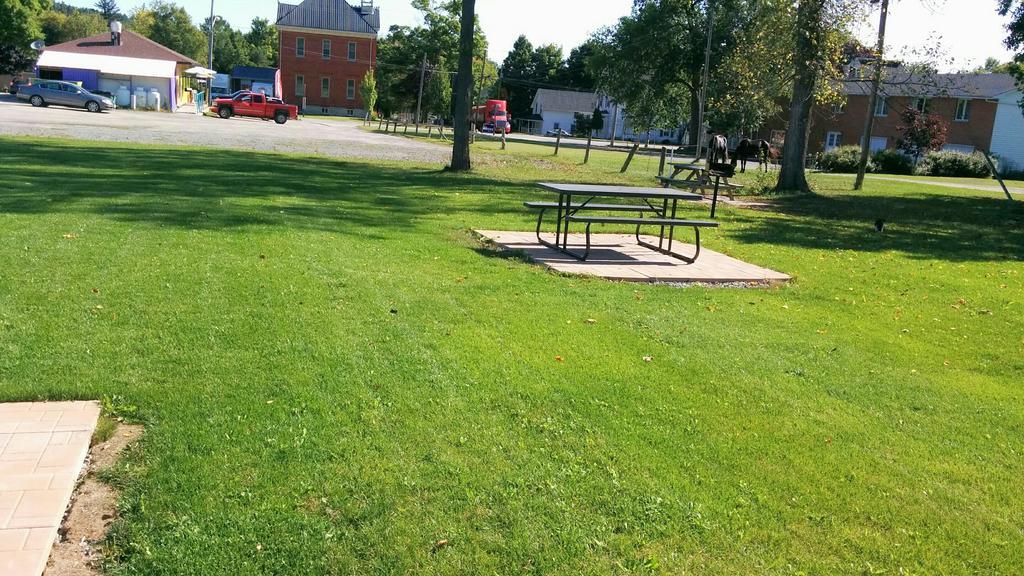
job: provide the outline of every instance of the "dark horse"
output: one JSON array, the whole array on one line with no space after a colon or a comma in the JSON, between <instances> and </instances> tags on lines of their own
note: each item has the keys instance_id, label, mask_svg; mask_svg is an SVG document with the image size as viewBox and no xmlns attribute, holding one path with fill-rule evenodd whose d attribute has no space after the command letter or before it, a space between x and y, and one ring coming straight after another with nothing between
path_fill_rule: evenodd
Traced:
<instances>
[{"instance_id":1,"label":"dark horse","mask_svg":"<svg viewBox=\"0 0 1024 576\"><path fill-rule=\"evenodd\" d=\"M739 142L731 163L735 167L738 160L741 167L741 172L745 172L747 162L750 157L756 157L764 171L768 172L768 163L770 156L770 146L768 142L762 139L755 141L745 138Z\"/></svg>"},{"instance_id":2,"label":"dark horse","mask_svg":"<svg viewBox=\"0 0 1024 576\"><path fill-rule=\"evenodd\" d=\"M713 163L725 163L729 161L728 154L728 139L723 135L714 135L711 139L708 145L708 161L709 165Z\"/></svg>"}]
</instances>

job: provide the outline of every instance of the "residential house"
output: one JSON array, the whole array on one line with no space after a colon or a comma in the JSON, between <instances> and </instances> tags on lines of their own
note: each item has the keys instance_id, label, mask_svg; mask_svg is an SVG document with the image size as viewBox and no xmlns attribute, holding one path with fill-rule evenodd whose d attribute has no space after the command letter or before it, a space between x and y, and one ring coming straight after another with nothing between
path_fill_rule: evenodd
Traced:
<instances>
[{"instance_id":1,"label":"residential house","mask_svg":"<svg viewBox=\"0 0 1024 576\"><path fill-rule=\"evenodd\" d=\"M999 158L999 168L1001 172L1019 172L1024 171L1024 113L1021 106L1024 96L1019 88L1015 87L998 94L996 98L996 107L995 122L990 151Z\"/></svg>"},{"instance_id":2,"label":"residential house","mask_svg":"<svg viewBox=\"0 0 1024 576\"><path fill-rule=\"evenodd\" d=\"M43 79L79 82L84 89L115 94L123 87L133 94L140 87L146 92L156 89L161 97L161 108L173 110L189 96L187 92L193 81L184 71L199 64L193 60L132 31L123 30L117 33L106 33L46 47L37 60L36 76Z\"/></svg>"},{"instance_id":3,"label":"residential house","mask_svg":"<svg viewBox=\"0 0 1024 576\"><path fill-rule=\"evenodd\" d=\"M879 97L873 111L874 121L870 146L871 151L896 148L901 137L904 110L913 109L942 117L948 125L947 142L943 149L969 153L978 150L995 150L994 134L1000 134L1003 148L1020 146L1010 141L1008 123L1012 115L1004 112L1004 126L997 128L997 112L1003 97L1011 100L1014 83L1012 76L1004 74L942 74L921 76L896 70L890 73L880 88ZM842 87L846 102L829 106L815 106L812 111L807 153L814 154L847 145L861 145L870 101L871 82L858 79L844 80ZM785 120L781 117L769 123L758 135L781 147L785 139Z\"/></svg>"},{"instance_id":4,"label":"residential house","mask_svg":"<svg viewBox=\"0 0 1024 576\"><path fill-rule=\"evenodd\" d=\"M365 74L375 67L377 55L377 36L380 25L380 13L371 0L363 0L359 6L350 5L344 0L305 0L299 4L279 3L276 24L279 34L279 57L283 100L298 106L307 114L363 116L365 112L359 86Z\"/></svg>"},{"instance_id":5,"label":"residential house","mask_svg":"<svg viewBox=\"0 0 1024 576\"><path fill-rule=\"evenodd\" d=\"M627 114L623 108L606 96L597 93L539 89L535 95L532 105L532 115L518 120L513 117L513 123L517 123L519 131L532 134L543 134L560 130L572 133L576 132L577 122L580 117L590 118L595 109L601 109L604 114L604 128L594 134L597 138L610 139L614 133L616 139L658 143L676 143L680 140L681 134L678 128L659 129L637 132L632 127Z\"/></svg>"}]
</instances>

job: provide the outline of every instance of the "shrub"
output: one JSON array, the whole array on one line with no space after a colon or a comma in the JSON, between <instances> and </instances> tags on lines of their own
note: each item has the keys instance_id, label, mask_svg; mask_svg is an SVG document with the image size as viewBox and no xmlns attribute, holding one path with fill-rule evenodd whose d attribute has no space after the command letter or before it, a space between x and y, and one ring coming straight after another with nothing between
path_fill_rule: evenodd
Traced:
<instances>
[{"instance_id":1,"label":"shrub","mask_svg":"<svg viewBox=\"0 0 1024 576\"><path fill-rule=\"evenodd\" d=\"M873 172L889 174L909 175L912 174L914 169L912 159L906 155L896 150L886 149L876 152L871 159L874 166Z\"/></svg>"},{"instance_id":2,"label":"shrub","mask_svg":"<svg viewBox=\"0 0 1024 576\"><path fill-rule=\"evenodd\" d=\"M918 165L916 173L920 175L948 177L991 177L991 171L984 157L979 154L967 154L949 151L937 152L929 152Z\"/></svg>"},{"instance_id":3,"label":"shrub","mask_svg":"<svg viewBox=\"0 0 1024 576\"><path fill-rule=\"evenodd\" d=\"M841 173L857 173L861 149L856 146L844 146L823 153L818 156L817 163L818 168L824 172ZM868 171L872 168L869 160Z\"/></svg>"}]
</instances>

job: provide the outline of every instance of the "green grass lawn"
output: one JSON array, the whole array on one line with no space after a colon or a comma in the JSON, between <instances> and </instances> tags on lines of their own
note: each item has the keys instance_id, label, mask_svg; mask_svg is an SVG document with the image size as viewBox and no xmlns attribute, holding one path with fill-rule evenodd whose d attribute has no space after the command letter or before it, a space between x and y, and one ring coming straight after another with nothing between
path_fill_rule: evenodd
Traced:
<instances>
[{"instance_id":1,"label":"green grass lawn","mask_svg":"<svg viewBox=\"0 0 1024 576\"><path fill-rule=\"evenodd\" d=\"M778 197L770 213L722 208L722 228L707 235L708 247L795 276L789 287L748 290L641 285L562 276L481 247L470 228L531 229L521 201L543 197L536 180L650 181L656 162L621 176L610 157L581 169L572 151L557 159L480 144L474 173L454 176L426 166L379 165L297 156L48 140L0 139L0 400L107 399L113 411L148 425L143 443L110 479L124 489L107 568L111 574L362 574L1020 574L1024 569L1024 390L1024 209L992 193L874 181L856 194L819 179L820 195ZM877 217L890 222L885 235L872 231Z\"/></svg>"}]
</instances>

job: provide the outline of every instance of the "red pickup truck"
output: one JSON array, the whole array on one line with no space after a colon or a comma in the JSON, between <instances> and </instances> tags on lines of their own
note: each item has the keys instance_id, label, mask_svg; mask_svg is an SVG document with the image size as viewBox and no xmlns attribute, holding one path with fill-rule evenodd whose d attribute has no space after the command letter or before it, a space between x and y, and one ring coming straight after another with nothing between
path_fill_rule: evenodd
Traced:
<instances>
[{"instance_id":1,"label":"red pickup truck","mask_svg":"<svg viewBox=\"0 0 1024 576\"><path fill-rule=\"evenodd\" d=\"M242 92L229 97L215 99L210 106L210 110L221 118L228 119L235 115L242 116L260 118L268 120L272 119L278 124L285 124L288 119L296 119L298 110L297 106L285 104L274 98L268 98L263 93Z\"/></svg>"}]
</instances>

